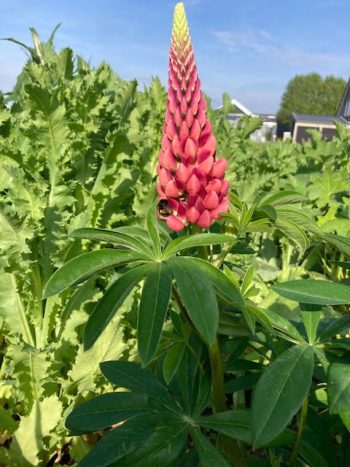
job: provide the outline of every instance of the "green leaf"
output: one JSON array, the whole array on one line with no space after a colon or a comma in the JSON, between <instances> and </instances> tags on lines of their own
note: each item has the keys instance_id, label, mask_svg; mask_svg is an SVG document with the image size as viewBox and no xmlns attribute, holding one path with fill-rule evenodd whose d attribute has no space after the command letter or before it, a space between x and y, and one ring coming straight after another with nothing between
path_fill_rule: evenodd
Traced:
<instances>
[{"instance_id":1,"label":"green leaf","mask_svg":"<svg viewBox=\"0 0 350 467\"><path fill-rule=\"evenodd\" d=\"M343 316L335 318L327 319L323 319L319 325L318 340L322 342L332 338L336 335L341 333L348 332L350 325L350 316Z\"/></svg>"},{"instance_id":2,"label":"green leaf","mask_svg":"<svg viewBox=\"0 0 350 467\"><path fill-rule=\"evenodd\" d=\"M250 444L252 443L251 432L251 414L250 410L230 410L232 411L221 412L205 417L199 417L194 420L196 424L204 428L208 428L217 431L233 438L244 442Z\"/></svg>"},{"instance_id":3,"label":"green leaf","mask_svg":"<svg viewBox=\"0 0 350 467\"><path fill-rule=\"evenodd\" d=\"M18 465L26 465L25 461L31 465L40 465L38 455L44 447L44 438L50 436L50 432L56 428L62 417L62 407L61 403L55 395L48 398L45 398L41 401L35 400L33 406L29 415L22 417L18 428L13 435L12 442L9 451L10 459L18 459L21 463Z\"/></svg>"},{"instance_id":4,"label":"green leaf","mask_svg":"<svg viewBox=\"0 0 350 467\"><path fill-rule=\"evenodd\" d=\"M151 437L129 455L122 459L117 465L121 467L152 467L175 466L178 458L186 443L188 431L188 427L184 420L180 419L169 414L166 414L156 428Z\"/></svg>"},{"instance_id":5,"label":"green leaf","mask_svg":"<svg viewBox=\"0 0 350 467\"><path fill-rule=\"evenodd\" d=\"M163 253L163 259L166 259L180 251L186 249L200 246L204 246L218 244L229 243L233 241L233 238L229 236L221 234L201 233L202 234L190 235L185 235L173 240L168 244Z\"/></svg>"},{"instance_id":6,"label":"green leaf","mask_svg":"<svg viewBox=\"0 0 350 467\"><path fill-rule=\"evenodd\" d=\"M152 206L149 210L147 216L147 224L148 232L153 244L155 250L156 256L156 257L160 258L161 252L161 247L158 229L157 226L157 222L155 210L154 206Z\"/></svg>"},{"instance_id":7,"label":"green leaf","mask_svg":"<svg viewBox=\"0 0 350 467\"><path fill-rule=\"evenodd\" d=\"M100 367L103 374L109 381L115 385L135 392L139 392L147 394L156 399L169 400L169 394L167 388L154 376L147 370L134 363L126 361L108 361L100 363Z\"/></svg>"},{"instance_id":8,"label":"green leaf","mask_svg":"<svg viewBox=\"0 0 350 467\"><path fill-rule=\"evenodd\" d=\"M237 305L241 310L245 307L244 299L240 292L239 288L220 270L211 264L199 258L183 257L190 262L206 276L210 281L214 287L217 293L222 299L228 303Z\"/></svg>"},{"instance_id":9,"label":"green leaf","mask_svg":"<svg viewBox=\"0 0 350 467\"><path fill-rule=\"evenodd\" d=\"M278 192L271 195L269 195L259 202L259 206L263 206L267 205L278 206L288 204L305 202L307 200L304 196L299 193L295 191L289 190L283 190Z\"/></svg>"},{"instance_id":10,"label":"green leaf","mask_svg":"<svg viewBox=\"0 0 350 467\"><path fill-rule=\"evenodd\" d=\"M323 237L326 241L336 247L339 251L343 253L347 256L350 257L350 238L337 235L333 234L325 234Z\"/></svg>"},{"instance_id":11,"label":"green leaf","mask_svg":"<svg viewBox=\"0 0 350 467\"><path fill-rule=\"evenodd\" d=\"M115 267L124 263L140 260L146 260L145 255L131 251L126 250L106 249L98 250L84 253L72 259L66 263L51 276L44 289L43 298L46 298L59 292L67 288L78 284L84 281L94 274L101 271Z\"/></svg>"},{"instance_id":12,"label":"green leaf","mask_svg":"<svg viewBox=\"0 0 350 467\"><path fill-rule=\"evenodd\" d=\"M290 348L277 358L265 371L259 380L255 390L252 407L252 428L253 442L255 447L260 447L265 445L274 439L279 433L283 431L291 419L299 409L308 393L310 387L313 372L314 356L312 347L305 345L298 345Z\"/></svg>"},{"instance_id":13,"label":"green leaf","mask_svg":"<svg viewBox=\"0 0 350 467\"><path fill-rule=\"evenodd\" d=\"M266 312L266 316L270 321L272 326L279 331L293 342L305 343L305 340L299 332L292 323L285 318L280 315L269 309Z\"/></svg>"},{"instance_id":14,"label":"green leaf","mask_svg":"<svg viewBox=\"0 0 350 467\"><path fill-rule=\"evenodd\" d=\"M143 240L139 237L130 235L121 231L118 229L112 230L93 228L83 228L72 231L69 236L73 238L77 238L93 240L106 242L126 246L130 248L146 255L151 259L154 259L154 255L148 244Z\"/></svg>"},{"instance_id":15,"label":"green leaf","mask_svg":"<svg viewBox=\"0 0 350 467\"><path fill-rule=\"evenodd\" d=\"M199 458L201 467L229 467L230 464L223 456L200 431L196 429L191 431L191 435L194 441L195 445Z\"/></svg>"},{"instance_id":16,"label":"green leaf","mask_svg":"<svg viewBox=\"0 0 350 467\"><path fill-rule=\"evenodd\" d=\"M350 303L350 287L342 284L326 281L308 279L306 280L295 280L277 284L272 287L274 291L286 298L303 303L322 305L334 305Z\"/></svg>"},{"instance_id":17,"label":"green leaf","mask_svg":"<svg viewBox=\"0 0 350 467\"><path fill-rule=\"evenodd\" d=\"M91 347L113 317L137 283L139 282L151 267L149 264L145 264L136 267L122 275L109 287L90 315L84 331L84 345L85 351Z\"/></svg>"},{"instance_id":18,"label":"green leaf","mask_svg":"<svg viewBox=\"0 0 350 467\"><path fill-rule=\"evenodd\" d=\"M328 385L329 407L331 413L337 413L346 412L350 411L350 363L337 362L333 362L329 367L328 374Z\"/></svg>"},{"instance_id":19,"label":"green leaf","mask_svg":"<svg viewBox=\"0 0 350 467\"><path fill-rule=\"evenodd\" d=\"M170 298L172 282L172 277L168 266L164 263L155 263L152 267L151 271L148 273L144 284L140 302L137 330L138 344L138 350L140 358L145 367L152 359L157 350L161 336L163 326Z\"/></svg>"},{"instance_id":20,"label":"green leaf","mask_svg":"<svg viewBox=\"0 0 350 467\"><path fill-rule=\"evenodd\" d=\"M167 351L163 363L163 376L166 383L169 384L174 376L178 368L185 350L186 346L184 342L177 342Z\"/></svg>"},{"instance_id":21,"label":"green leaf","mask_svg":"<svg viewBox=\"0 0 350 467\"><path fill-rule=\"evenodd\" d=\"M176 258L172 258L169 262L181 299L192 322L204 341L209 344L215 340L218 327L219 317L219 312L216 298L214 290L210 282L200 269L185 257L180 257Z\"/></svg>"},{"instance_id":22,"label":"green leaf","mask_svg":"<svg viewBox=\"0 0 350 467\"><path fill-rule=\"evenodd\" d=\"M319 305L304 304L300 304L301 314L306 331L310 345L314 343L316 339L318 325L322 315L322 311Z\"/></svg>"},{"instance_id":23,"label":"green leaf","mask_svg":"<svg viewBox=\"0 0 350 467\"><path fill-rule=\"evenodd\" d=\"M74 432L86 433L104 429L112 425L138 415L149 413L151 409L148 404L148 397L143 394L137 394L125 392L118 392L114 393L109 393L100 395L82 404L74 409L69 415L66 420L66 427Z\"/></svg>"},{"instance_id":24,"label":"green leaf","mask_svg":"<svg viewBox=\"0 0 350 467\"><path fill-rule=\"evenodd\" d=\"M146 441L151 436L154 431L158 421L158 417L154 416L148 416L142 415L129 420L120 426L107 433L87 455L79 462L79 467L109 467L136 449Z\"/></svg>"}]
</instances>

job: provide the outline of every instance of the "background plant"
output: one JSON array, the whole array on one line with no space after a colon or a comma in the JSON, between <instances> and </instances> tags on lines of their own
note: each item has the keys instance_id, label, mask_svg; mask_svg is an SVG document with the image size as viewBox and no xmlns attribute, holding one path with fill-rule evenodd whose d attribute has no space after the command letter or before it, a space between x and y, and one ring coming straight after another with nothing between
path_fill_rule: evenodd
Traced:
<instances>
[{"instance_id":1,"label":"background plant","mask_svg":"<svg viewBox=\"0 0 350 467\"><path fill-rule=\"evenodd\" d=\"M136 91L136 83L120 80L105 63L94 69L67 48L56 54L50 41L44 44L36 37L35 50L39 50L44 60L29 59L12 95L1 98L0 124L1 206L1 285L2 347L1 386L2 460L11 465L43 465L59 450L56 461L62 463L81 459L106 429L112 439L121 435L136 442L119 454L122 465L149 457L150 462L199 463L225 463L225 449L215 449L215 440L224 445L223 435L236 439L253 463L260 457L266 465L282 465L298 458L309 465L341 465L346 462L349 442L348 393L348 288L348 264L349 248L348 181L349 132L339 125L337 138L326 143L314 132L312 141L300 147L289 142L257 145L248 138L260 122L246 118L234 129L226 120L230 99L225 95L223 109L210 111L218 146L218 154L229 159L232 203L229 216L211 229L231 239L221 247L208 236L203 240L180 238L172 256L157 262L150 235L140 227L154 192L154 174L166 93L157 79L143 93ZM136 320L140 306L146 314L157 309L139 301L153 296L155 270L163 261L175 264L191 269L186 274L199 276L210 292L210 301L193 307L196 325L204 336L209 332L197 311L208 303L218 311L217 331L224 368L227 411L213 414L208 351L184 318L180 302L174 295L165 314L163 330L147 334ZM134 243L145 242L154 258L134 257L133 264L118 262L101 271L95 270L77 290L67 289L41 302L43 287L56 269L91 253L101 255L130 250L130 234ZM97 343L83 346L83 325L96 319L96 311L122 283L125 299L117 313L107 304L103 331ZM80 405L99 393L112 414L102 421L89 411L95 405ZM73 406L77 406L77 418L69 418L72 430L93 432L89 436L70 438L63 422ZM298 397L272 398L273 390L298 383ZM99 370L99 361L134 359L137 363L115 362L110 367L118 370L118 378ZM153 336L148 344L141 343L141 360L152 372L140 369L135 340L138 325L138 336ZM86 240L81 228L103 229L104 239L102 249L92 236ZM147 386L131 385L126 376L134 374L146 378ZM162 256L172 239L161 229L159 233ZM198 257L197 247L207 246L211 265ZM152 275L141 294L138 285L147 272ZM133 278L138 267L140 274L126 289L123 277ZM132 391L123 397L120 391L106 396L116 386ZM110 430L111 426L127 419L122 431ZM301 364L284 375L280 368L290 368L297 359ZM172 411L173 429L163 422ZM315 426L322 426L322 436L315 437ZM161 450L164 442L170 443L171 450ZM274 411L283 414L277 421L272 415ZM111 241L111 227L119 242ZM163 272L158 282L169 281ZM166 402L170 395L177 408ZM40 433L33 429L40 419ZM140 422L149 414L149 424ZM99 455L95 447L90 456Z\"/></svg>"}]
</instances>

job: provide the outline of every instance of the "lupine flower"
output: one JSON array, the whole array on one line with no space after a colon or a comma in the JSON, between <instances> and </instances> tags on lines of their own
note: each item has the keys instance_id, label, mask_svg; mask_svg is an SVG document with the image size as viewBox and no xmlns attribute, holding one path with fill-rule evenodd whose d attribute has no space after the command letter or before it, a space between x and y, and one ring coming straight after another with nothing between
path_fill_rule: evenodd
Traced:
<instances>
[{"instance_id":1,"label":"lupine flower","mask_svg":"<svg viewBox=\"0 0 350 467\"><path fill-rule=\"evenodd\" d=\"M216 159L216 140L213 134L211 124L206 114L207 104L202 94L189 33L185 10L183 3L179 3L175 6L170 52L167 106L163 128L162 144L157 169L159 182L157 186L158 196L165 215L160 214L159 218L166 221L168 226L171 230L178 231L182 230L186 224L196 224L201 228L208 228L214 220L219 219L219 214L228 210L228 181L224 179L227 163L225 159Z\"/></svg>"}]
</instances>

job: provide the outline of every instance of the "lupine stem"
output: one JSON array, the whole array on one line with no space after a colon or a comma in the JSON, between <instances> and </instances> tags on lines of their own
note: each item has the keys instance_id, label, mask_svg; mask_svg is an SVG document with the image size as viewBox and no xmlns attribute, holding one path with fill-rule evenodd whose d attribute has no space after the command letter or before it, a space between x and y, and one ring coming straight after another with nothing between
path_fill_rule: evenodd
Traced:
<instances>
[{"instance_id":1,"label":"lupine stem","mask_svg":"<svg viewBox=\"0 0 350 467\"><path fill-rule=\"evenodd\" d=\"M301 443L303 434L304 426L305 426L308 409L308 397L306 397L303 402L297 434L296 440L291 456L290 463L290 467L292 467L296 466L297 458Z\"/></svg>"},{"instance_id":2,"label":"lupine stem","mask_svg":"<svg viewBox=\"0 0 350 467\"><path fill-rule=\"evenodd\" d=\"M221 357L218 339L214 339L216 340L210 345L208 347L211 369L212 381L212 388L213 404L216 412L223 412L227 410L225 396L223 363ZM225 454L234 466L241 467L246 467L247 465L243 456L235 440L224 435L219 435L219 443L222 447Z\"/></svg>"}]
</instances>

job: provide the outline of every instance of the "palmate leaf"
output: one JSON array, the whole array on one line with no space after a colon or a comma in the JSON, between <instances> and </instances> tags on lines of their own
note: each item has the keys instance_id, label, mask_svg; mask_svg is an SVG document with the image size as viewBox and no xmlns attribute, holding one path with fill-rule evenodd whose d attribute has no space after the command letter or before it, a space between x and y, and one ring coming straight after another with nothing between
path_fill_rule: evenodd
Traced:
<instances>
[{"instance_id":1,"label":"palmate leaf","mask_svg":"<svg viewBox=\"0 0 350 467\"><path fill-rule=\"evenodd\" d=\"M218 306L214 290L210 281L202 271L184 257L180 257L169 260L169 265L176 282L176 286L190 319L204 341L208 344L212 343L216 337L219 320L219 313Z\"/></svg>"},{"instance_id":2,"label":"palmate leaf","mask_svg":"<svg viewBox=\"0 0 350 467\"><path fill-rule=\"evenodd\" d=\"M297 301L300 303L320 305L337 305L350 303L350 287L343 284L328 281L308 279L306 280L295 280L277 284L272 287L274 291L286 298Z\"/></svg>"},{"instance_id":3,"label":"palmate leaf","mask_svg":"<svg viewBox=\"0 0 350 467\"><path fill-rule=\"evenodd\" d=\"M254 447L260 447L266 445L276 437L284 429L301 406L303 401L307 395L311 384L314 360L314 355L312 347L307 345L298 345L290 348L281 355L265 370L256 387L252 407L252 432Z\"/></svg>"},{"instance_id":4,"label":"palmate leaf","mask_svg":"<svg viewBox=\"0 0 350 467\"><path fill-rule=\"evenodd\" d=\"M151 415L146 416L143 415L132 418L120 426L106 434L90 452L79 463L79 467L109 467L121 459L128 454L132 452L145 442L151 436L155 429L159 420L159 416Z\"/></svg>"},{"instance_id":5,"label":"palmate leaf","mask_svg":"<svg viewBox=\"0 0 350 467\"><path fill-rule=\"evenodd\" d=\"M178 252L187 249L200 246L205 246L209 245L229 243L233 241L233 238L227 235L220 234L202 233L203 234L190 235L186 235L173 240L168 244L163 253L163 260L164 260L174 255Z\"/></svg>"},{"instance_id":6,"label":"palmate leaf","mask_svg":"<svg viewBox=\"0 0 350 467\"><path fill-rule=\"evenodd\" d=\"M85 350L89 349L92 346L113 317L131 291L137 284L147 273L151 266L149 263L135 267L118 278L107 290L90 315L84 331L84 346Z\"/></svg>"},{"instance_id":7,"label":"palmate leaf","mask_svg":"<svg viewBox=\"0 0 350 467\"><path fill-rule=\"evenodd\" d=\"M134 261L147 260L147 257L143 254L128 250L106 249L98 250L84 253L72 259L66 263L51 276L44 289L43 298L53 295L71 286L79 284L98 272L115 267L119 265Z\"/></svg>"},{"instance_id":8,"label":"palmate leaf","mask_svg":"<svg viewBox=\"0 0 350 467\"><path fill-rule=\"evenodd\" d=\"M328 386L329 408L331 413L335 413L350 412L350 364L347 362L334 362L329 366L328 375Z\"/></svg>"},{"instance_id":9,"label":"palmate leaf","mask_svg":"<svg viewBox=\"0 0 350 467\"><path fill-rule=\"evenodd\" d=\"M233 410L231 411L219 412L207 417L199 417L195 418L195 423L204 428L208 428L219 432L238 440L244 441L245 443L252 444L251 431L251 414L250 410Z\"/></svg>"},{"instance_id":10,"label":"palmate leaf","mask_svg":"<svg viewBox=\"0 0 350 467\"><path fill-rule=\"evenodd\" d=\"M81 228L74 231L70 233L70 237L100 241L122 245L139 252L143 253L151 259L154 259L154 254L147 243L142 239L120 231L118 229L114 230L101 229L93 228Z\"/></svg>"},{"instance_id":11,"label":"palmate leaf","mask_svg":"<svg viewBox=\"0 0 350 467\"><path fill-rule=\"evenodd\" d=\"M197 428L191 432L199 458L201 467L229 467L230 464L223 456L205 436Z\"/></svg>"},{"instance_id":12,"label":"palmate leaf","mask_svg":"<svg viewBox=\"0 0 350 467\"><path fill-rule=\"evenodd\" d=\"M244 299L238 287L220 270L208 262L203 260L199 258L191 257L183 257L188 261L196 268L202 272L210 281L214 288L216 292L222 299L228 303L233 304L237 306L241 309L244 309L245 305Z\"/></svg>"},{"instance_id":13,"label":"palmate leaf","mask_svg":"<svg viewBox=\"0 0 350 467\"><path fill-rule=\"evenodd\" d=\"M134 363L126 361L106 361L99 364L103 374L111 383L118 386L136 392L144 393L156 399L169 401L170 397L167 388L153 375L147 370Z\"/></svg>"},{"instance_id":14,"label":"palmate leaf","mask_svg":"<svg viewBox=\"0 0 350 467\"><path fill-rule=\"evenodd\" d=\"M80 432L86 433L104 429L112 425L138 415L144 415L149 414L151 410L147 396L143 394L136 394L125 392L116 392L103 394L80 405L73 410L66 419L65 426L75 433Z\"/></svg>"},{"instance_id":15,"label":"palmate leaf","mask_svg":"<svg viewBox=\"0 0 350 467\"><path fill-rule=\"evenodd\" d=\"M158 347L171 293L172 277L170 270L167 264L159 262L154 264L148 273L144 284L140 302L137 330L138 334L138 348L140 359L145 366L151 361Z\"/></svg>"}]
</instances>

